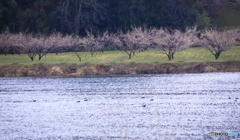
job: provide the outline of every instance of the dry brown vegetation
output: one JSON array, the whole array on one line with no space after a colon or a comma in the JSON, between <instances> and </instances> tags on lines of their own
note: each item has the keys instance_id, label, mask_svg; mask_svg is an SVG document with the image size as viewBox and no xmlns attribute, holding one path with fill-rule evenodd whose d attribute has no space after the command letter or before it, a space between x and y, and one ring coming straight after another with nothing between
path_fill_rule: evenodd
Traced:
<instances>
[{"instance_id":1,"label":"dry brown vegetation","mask_svg":"<svg viewBox=\"0 0 240 140\"><path fill-rule=\"evenodd\" d=\"M74 76L97 75L109 75L132 74L159 74L182 73L194 73L217 72L240 72L240 61L232 61L230 62L182 62L160 63L126 63L96 64L85 63L75 64L66 63L64 64L36 64L32 65L32 64L28 65L24 64L4 65L0 65L0 77L15 77L38 76Z\"/></svg>"}]
</instances>

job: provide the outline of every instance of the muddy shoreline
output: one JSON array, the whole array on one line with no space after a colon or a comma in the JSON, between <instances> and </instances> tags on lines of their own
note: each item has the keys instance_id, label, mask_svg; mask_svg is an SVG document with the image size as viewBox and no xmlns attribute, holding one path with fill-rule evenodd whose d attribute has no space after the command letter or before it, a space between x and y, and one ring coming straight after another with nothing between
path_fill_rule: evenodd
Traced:
<instances>
[{"instance_id":1,"label":"muddy shoreline","mask_svg":"<svg viewBox=\"0 0 240 140\"><path fill-rule=\"evenodd\" d=\"M0 77L19 77L52 76L77 76L100 75L119 75L128 74L132 75L137 74L166 74L189 73L195 73L218 72L240 72L240 61L230 61L226 62L179 62L157 63L104 63L94 64L90 63L72 64L67 63L51 64L12 64L0 65Z\"/></svg>"}]
</instances>

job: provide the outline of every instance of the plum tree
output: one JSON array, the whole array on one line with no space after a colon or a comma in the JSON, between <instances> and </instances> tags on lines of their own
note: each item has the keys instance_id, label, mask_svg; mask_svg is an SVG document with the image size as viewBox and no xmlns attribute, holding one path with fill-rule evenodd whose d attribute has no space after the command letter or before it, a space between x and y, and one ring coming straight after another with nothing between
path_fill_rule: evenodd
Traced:
<instances>
[{"instance_id":1,"label":"plum tree","mask_svg":"<svg viewBox=\"0 0 240 140\"><path fill-rule=\"evenodd\" d=\"M181 51L189 47L195 43L197 31L196 32L196 27L192 28L186 28L186 31L184 32L179 31L181 30L174 30L160 29L156 31L155 30L155 34L153 34L152 40L152 44L153 48L154 48L161 51L164 54L166 54L169 60L174 59L174 54L179 51Z\"/></svg>"},{"instance_id":2,"label":"plum tree","mask_svg":"<svg viewBox=\"0 0 240 140\"><path fill-rule=\"evenodd\" d=\"M198 40L197 45L201 46L210 51L214 56L216 60L219 58L221 53L230 49L237 44L236 43L237 38L239 38L239 31L235 29L236 30L225 30L221 31L216 29L212 29L210 30L204 31L201 35L200 39Z\"/></svg>"}]
</instances>

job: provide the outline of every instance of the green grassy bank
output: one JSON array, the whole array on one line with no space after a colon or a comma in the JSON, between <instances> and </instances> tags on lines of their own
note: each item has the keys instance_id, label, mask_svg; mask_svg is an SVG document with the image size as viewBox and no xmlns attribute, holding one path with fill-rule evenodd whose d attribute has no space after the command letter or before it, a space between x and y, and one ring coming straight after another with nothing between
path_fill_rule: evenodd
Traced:
<instances>
[{"instance_id":1,"label":"green grassy bank","mask_svg":"<svg viewBox=\"0 0 240 140\"><path fill-rule=\"evenodd\" d=\"M213 55L208 51L202 48L190 48L180 52L177 52L174 60L168 61L166 55L160 53L156 51L145 51L137 54L130 60L125 52L119 51L107 51L103 53L97 52L92 58L89 52L81 52L80 54L82 57L82 62L79 62L75 54L71 52L67 53L53 54L49 54L41 60L37 60L37 58L33 61L31 61L26 54L16 55L0 55L0 77L14 77L37 76L71 76L94 75L104 75L127 74L154 74L177 73L192 73L215 72L240 72L240 45L232 49L222 53L219 59L215 60Z\"/></svg>"},{"instance_id":2,"label":"green grassy bank","mask_svg":"<svg viewBox=\"0 0 240 140\"><path fill-rule=\"evenodd\" d=\"M82 62L79 62L77 56L72 52L55 54L54 53L48 54L39 61L37 56L33 62L30 60L26 54L16 55L10 55L4 56L2 53L0 56L0 65L5 64L34 64L41 63L45 64L66 63L77 63L75 64L82 63L110 63L115 62L113 63L132 62L141 63L164 62L169 62L167 57L165 54L161 54L159 51L155 51L149 50L151 51L137 52L136 54L132 59L128 59L128 55L125 52L121 51L106 51L103 53L99 52L95 53L93 57L92 58L89 52L81 52L79 53L82 58ZM175 54L175 57L171 62L204 62L209 61L207 62L229 61L240 61L240 46L237 46L227 51L223 52L218 60L215 60L214 56L207 50L203 48L193 47L182 51Z\"/></svg>"}]
</instances>

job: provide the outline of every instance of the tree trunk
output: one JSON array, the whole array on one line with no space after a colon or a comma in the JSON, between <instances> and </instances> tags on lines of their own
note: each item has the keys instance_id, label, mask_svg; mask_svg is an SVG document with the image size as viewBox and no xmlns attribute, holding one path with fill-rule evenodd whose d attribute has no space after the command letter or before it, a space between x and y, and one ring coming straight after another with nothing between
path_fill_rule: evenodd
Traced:
<instances>
[{"instance_id":1,"label":"tree trunk","mask_svg":"<svg viewBox=\"0 0 240 140\"><path fill-rule=\"evenodd\" d=\"M167 56L170 62L170 60L171 60L173 56L172 57L172 53L169 49L168 51L165 51L165 53Z\"/></svg>"},{"instance_id":2,"label":"tree trunk","mask_svg":"<svg viewBox=\"0 0 240 140\"><path fill-rule=\"evenodd\" d=\"M39 59L40 61L43 57L44 55L46 58L46 53L41 54L43 53L38 53Z\"/></svg>"},{"instance_id":3,"label":"tree trunk","mask_svg":"<svg viewBox=\"0 0 240 140\"><path fill-rule=\"evenodd\" d=\"M133 58L132 57L132 53L129 53L129 59Z\"/></svg>"},{"instance_id":4,"label":"tree trunk","mask_svg":"<svg viewBox=\"0 0 240 140\"><path fill-rule=\"evenodd\" d=\"M128 52L129 51L124 51L128 54L129 58L130 60L132 57L132 51Z\"/></svg>"},{"instance_id":5,"label":"tree trunk","mask_svg":"<svg viewBox=\"0 0 240 140\"><path fill-rule=\"evenodd\" d=\"M27 54L31 60L32 62L34 60L37 54L35 53L29 53Z\"/></svg>"},{"instance_id":6,"label":"tree trunk","mask_svg":"<svg viewBox=\"0 0 240 140\"><path fill-rule=\"evenodd\" d=\"M91 52L91 56L93 57L94 52Z\"/></svg>"},{"instance_id":7,"label":"tree trunk","mask_svg":"<svg viewBox=\"0 0 240 140\"><path fill-rule=\"evenodd\" d=\"M41 59L43 56L44 55L38 54L39 58L37 59L41 60Z\"/></svg>"},{"instance_id":8,"label":"tree trunk","mask_svg":"<svg viewBox=\"0 0 240 140\"><path fill-rule=\"evenodd\" d=\"M169 55L167 54L169 61L170 61L172 57L169 53Z\"/></svg>"},{"instance_id":9,"label":"tree trunk","mask_svg":"<svg viewBox=\"0 0 240 140\"><path fill-rule=\"evenodd\" d=\"M221 52L218 52L214 55L216 60L220 57Z\"/></svg>"},{"instance_id":10,"label":"tree trunk","mask_svg":"<svg viewBox=\"0 0 240 140\"><path fill-rule=\"evenodd\" d=\"M171 54L172 59L174 59L174 53Z\"/></svg>"},{"instance_id":11,"label":"tree trunk","mask_svg":"<svg viewBox=\"0 0 240 140\"><path fill-rule=\"evenodd\" d=\"M79 54L78 56L78 54L75 50L74 53L75 53L79 60L79 62L81 62L81 58Z\"/></svg>"}]
</instances>

